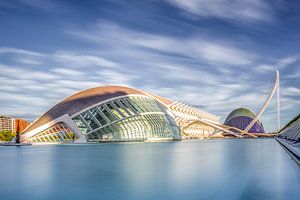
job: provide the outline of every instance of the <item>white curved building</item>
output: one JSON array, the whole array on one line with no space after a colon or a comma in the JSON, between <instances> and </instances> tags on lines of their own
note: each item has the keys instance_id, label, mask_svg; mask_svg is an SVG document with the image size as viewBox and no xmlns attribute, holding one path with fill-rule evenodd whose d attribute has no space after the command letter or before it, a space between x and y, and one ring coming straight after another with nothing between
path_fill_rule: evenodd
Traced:
<instances>
[{"instance_id":1,"label":"white curved building","mask_svg":"<svg viewBox=\"0 0 300 200\"><path fill-rule=\"evenodd\" d=\"M212 124L216 124L219 125L219 120L220 118L212 114L186 104L179 102L176 101L167 106L172 112L174 114L176 123L178 124L181 130L181 135L182 139L201 139L206 138L210 136L216 131L216 127L212 126Z\"/></svg>"},{"instance_id":2,"label":"white curved building","mask_svg":"<svg viewBox=\"0 0 300 200\"><path fill-rule=\"evenodd\" d=\"M176 140L191 138L203 138L208 136L216 130L205 123L196 125L187 123L190 120L198 120L218 123L218 117L195 108L178 102L173 102L162 97L139 90L131 88L118 86L107 86L88 89L75 94L65 99L54 106L28 127L21 136L21 142L40 143L61 143L76 142L139 141Z\"/></svg>"}]
</instances>

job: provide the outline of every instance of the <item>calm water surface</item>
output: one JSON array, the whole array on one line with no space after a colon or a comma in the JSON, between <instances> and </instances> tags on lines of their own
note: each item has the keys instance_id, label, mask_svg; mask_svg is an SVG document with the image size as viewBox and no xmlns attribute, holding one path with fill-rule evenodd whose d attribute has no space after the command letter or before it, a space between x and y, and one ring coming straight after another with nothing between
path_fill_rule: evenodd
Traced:
<instances>
[{"instance_id":1,"label":"calm water surface","mask_svg":"<svg viewBox=\"0 0 300 200\"><path fill-rule=\"evenodd\" d=\"M0 146L0 200L21 199L70 199L74 200L81 199L131 199L135 200L148 199L248 199L300 199L300 168L289 156L274 139L229 139L225 140L211 140L159 143L104 144L94 145L58 145L19 147L8 147Z\"/></svg>"}]
</instances>

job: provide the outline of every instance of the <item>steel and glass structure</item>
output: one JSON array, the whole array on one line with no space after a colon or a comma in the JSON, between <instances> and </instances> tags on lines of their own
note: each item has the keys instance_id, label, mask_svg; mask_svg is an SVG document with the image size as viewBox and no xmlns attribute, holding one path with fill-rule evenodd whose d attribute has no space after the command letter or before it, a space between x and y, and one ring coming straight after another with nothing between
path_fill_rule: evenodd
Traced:
<instances>
[{"instance_id":1,"label":"steel and glass structure","mask_svg":"<svg viewBox=\"0 0 300 200\"><path fill-rule=\"evenodd\" d=\"M158 139L179 139L179 130L175 122L172 117L168 115L165 108L157 101L148 96L138 95L131 95L124 97L116 98L106 102L95 105L86 110L83 110L76 114L72 119L80 130L81 133L85 135L88 141L140 141Z\"/></svg>"},{"instance_id":2,"label":"steel and glass structure","mask_svg":"<svg viewBox=\"0 0 300 200\"><path fill-rule=\"evenodd\" d=\"M279 132L279 133L278 137L282 139L283 139L297 143L299 143L300 141L300 115L298 115L294 120L293 122L289 124L289 125Z\"/></svg>"},{"instance_id":3,"label":"steel and glass structure","mask_svg":"<svg viewBox=\"0 0 300 200\"><path fill-rule=\"evenodd\" d=\"M224 123L225 125L236 128L240 130L245 130L253 120L256 116L252 111L246 108L238 108L230 113L226 119ZM262 124L258 119L250 128L247 132L250 133L266 133ZM232 131L237 132L239 132L235 129L232 129Z\"/></svg>"},{"instance_id":4,"label":"steel and glass structure","mask_svg":"<svg viewBox=\"0 0 300 200\"><path fill-rule=\"evenodd\" d=\"M204 118L218 121L218 117L187 105L184 105L177 102L173 102L165 98L139 90L131 88L118 86L107 86L89 89L82 91L71 96L58 103L28 127L21 136L21 142L40 143L59 143L82 142L99 142L144 141L177 140L185 138L205 137L202 135L209 135L213 130L204 125L198 129L198 135L193 132L195 125L190 128L186 127L182 128L182 120Z\"/></svg>"},{"instance_id":5,"label":"steel and glass structure","mask_svg":"<svg viewBox=\"0 0 300 200\"><path fill-rule=\"evenodd\" d=\"M216 130L219 130L213 125L219 125L219 117L210 113L204 111L194 107L181 102L176 101L171 104L168 107L172 112L175 116L175 120L179 126L181 131L181 137L184 139L202 139L207 138L214 134Z\"/></svg>"},{"instance_id":6,"label":"steel and glass structure","mask_svg":"<svg viewBox=\"0 0 300 200\"><path fill-rule=\"evenodd\" d=\"M300 114L291 121L278 133L278 137L276 139L286 150L287 153L292 157L294 161L300 165Z\"/></svg>"}]
</instances>

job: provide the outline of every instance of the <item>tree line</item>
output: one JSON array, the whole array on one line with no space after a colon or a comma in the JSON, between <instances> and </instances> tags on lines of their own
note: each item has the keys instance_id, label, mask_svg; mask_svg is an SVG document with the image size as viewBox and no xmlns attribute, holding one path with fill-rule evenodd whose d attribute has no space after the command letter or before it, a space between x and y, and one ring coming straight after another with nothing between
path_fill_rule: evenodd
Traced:
<instances>
[{"instance_id":1,"label":"tree line","mask_svg":"<svg viewBox=\"0 0 300 200\"><path fill-rule=\"evenodd\" d=\"M0 141L10 141L14 138L16 134L10 131L1 131L0 134Z\"/></svg>"}]
</instances>

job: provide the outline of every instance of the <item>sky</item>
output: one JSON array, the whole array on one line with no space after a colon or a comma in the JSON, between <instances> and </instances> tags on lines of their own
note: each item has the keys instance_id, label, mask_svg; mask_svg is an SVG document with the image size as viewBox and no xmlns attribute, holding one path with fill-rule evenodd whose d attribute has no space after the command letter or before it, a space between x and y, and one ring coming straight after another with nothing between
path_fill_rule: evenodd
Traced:
<instances>
[{"instance_id":1,"label":"sky","mask_svg":"<svg viewBox=\"0 0 300 200\"><path fill-rule=\"evenodd\" d=\"M0 113L30 120L34 120L64 98L81 90L104 85L123 85L151 92L173 100L184 102L221 117L221 123L231 111L239 107L246 107L257 113L270 92L274 82L276 69L280 70L281 104L281 122L282 126L300 112L300 1L286 0L169 0L128 1L120 0L100 1L16 0L0 0ZM274 98L261 119L267 131L276 130L276 98Z\"/></svg>"}]
</instances>

